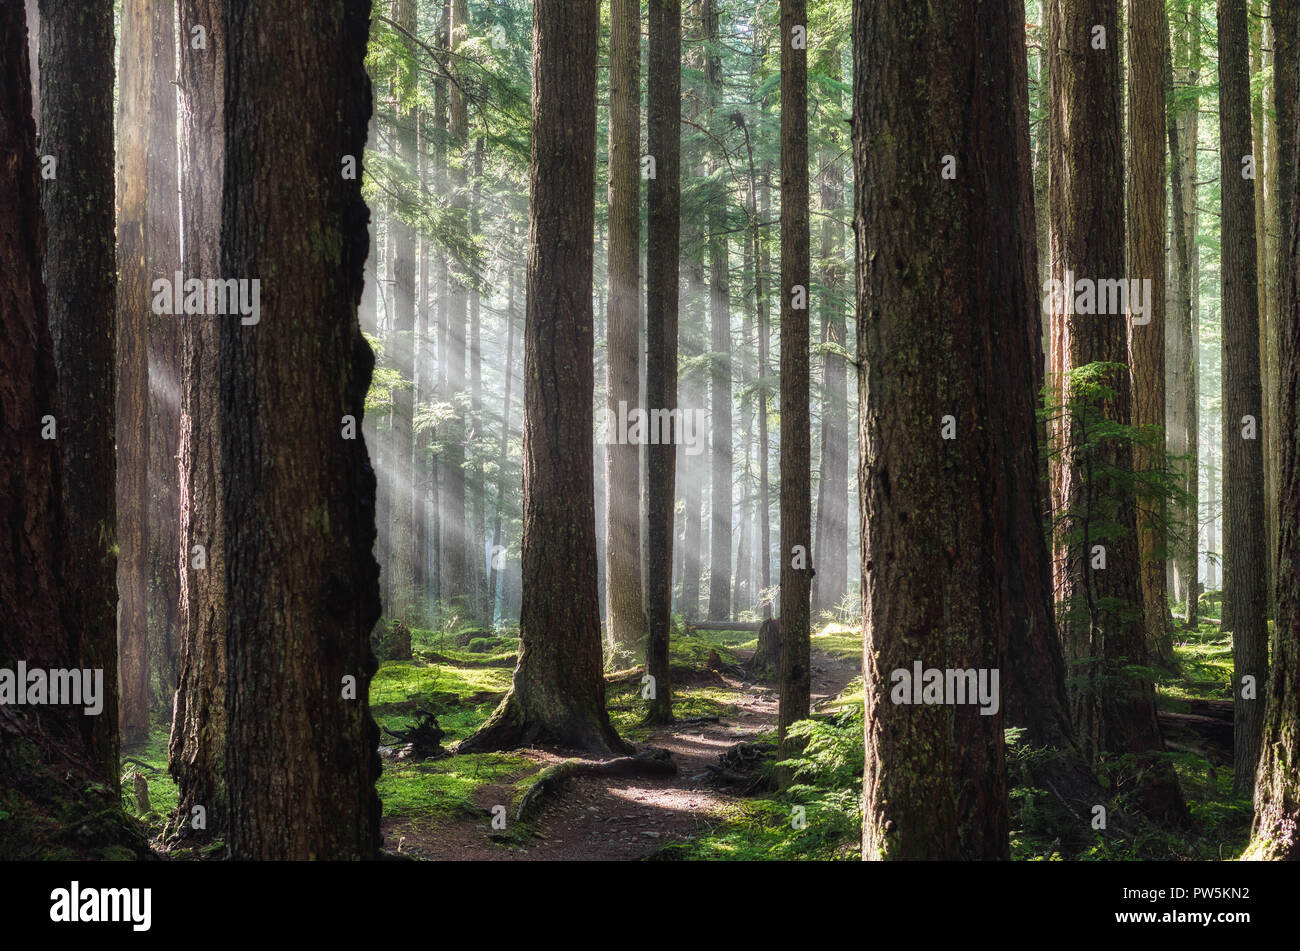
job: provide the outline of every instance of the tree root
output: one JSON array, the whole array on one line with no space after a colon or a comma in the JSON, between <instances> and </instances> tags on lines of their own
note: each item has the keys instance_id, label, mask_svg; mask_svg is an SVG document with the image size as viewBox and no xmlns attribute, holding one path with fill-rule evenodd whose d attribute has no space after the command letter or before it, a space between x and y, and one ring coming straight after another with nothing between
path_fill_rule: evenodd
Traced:
<instances>
[{"instance_id":1,"label":"tree root","mask_svg":"<svg viewBox=\"0 0 1300 951\"><path fill-rule=\"evenodd\" d=\"M653 748L639 753L604 761L570 759L544 769L522 797L516 813L516 822L524 822L536 814L546 799L557 795L565 781L576 776L596 775L603 776L674 775L677 771L677 765L669 751L657 748Z\"/></svg>"}]
</instances>

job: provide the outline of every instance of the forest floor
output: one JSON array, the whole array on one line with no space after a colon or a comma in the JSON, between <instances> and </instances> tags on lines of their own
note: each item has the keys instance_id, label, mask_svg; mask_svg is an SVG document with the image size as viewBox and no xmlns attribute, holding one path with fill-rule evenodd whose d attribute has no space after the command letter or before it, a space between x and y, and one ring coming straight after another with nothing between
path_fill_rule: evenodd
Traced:
<instances>
[{"instance_id":1,"label":"forest floor","mask_svg":"<svg viewBox=\"0 0 1300 951\"><path fill-rule=\"evenodd\" d=\"M735 782L735 769L725 778L710 770L736 745L774 742L778 703L774 688L749 681L740 668L753 651L737 644L755 636L744 632L709 632L707 638L679 646L673 660L710 650L727 666L721 671L675 663L684 683L675 685L679 723L645 728L633 719L639 711L638 682L609 684L611 717L622 734L640 750L655 748L670 751L677 768L675 774L646 776L576 776L564 782L558 794L548 797L524 828L514 830L518 800L541 770L570 758L557 750L528 749L514 754L516 768L472 789L457 815L441 817L444 821L406 814L390 815L384 820L385 849L418 858L446 860L631 860L670 855L673 849L745 813L745 784ZM848 657L844 638L832 630L814 640L825 642L813 651L813 713L835 711L845 690L860 674L859 645L854 639ZM762 774L752 777L756 785L763 785Z\"/></svg>"},{"instance_id":2,"label":"forest floor","mask_svg":"<svg viewBox=\"0 0 1300 951\"><path fill-rule=\"evenodd\" d=\"M814 716L793 728L804 748L794 755L795 783L783 792L774 791L777 698L772 688L746 678L743 668L757 641L753 631L696 631L676 624L671 647L675 725L646 727L638 673L607 676L607 706L613 726L638 749L669 750L677 768L672 776L573 776L522 819L518 807L543 771L570 758L563 750L542 750L440 756L421 761L400 757L403 742L390 732L410 730L422 710L435 714L448 752L486 720L510 687L519 641L509 632L457 629L453 619L445 631L413 630L413 660L384 660L370 686L371 710L382 730L383 773L378 780L386 851L424 860L583 860L856 859L859 853L863 739L860 629L828 622L813 634ZM1021 760L1036 755L1007 730L1013 860L1231 859L1240 855L1249 837L1251 801L1231 794L1231 756L1224 756L1225 724L1230 749L1232 642L1216 625L1217 599L1204 597L1202 624L1175 634L1179 671L1158 674L1157 699L1169 752L1193 821L1189 831L1141 826L1131 839L1100 835L1080 853L1060 854L1060 817L1052 815L1050 795L1025 783ZM167 771L168 721L160 703L148 744L123 750L124 806L144 822L157 850L171 859L221 858L220 842L197 852L167 850L159 835L176 806L177 790ZM145 778L151 803L136 802L131 793L137 773Z\"/></svg>"}]
</instances>

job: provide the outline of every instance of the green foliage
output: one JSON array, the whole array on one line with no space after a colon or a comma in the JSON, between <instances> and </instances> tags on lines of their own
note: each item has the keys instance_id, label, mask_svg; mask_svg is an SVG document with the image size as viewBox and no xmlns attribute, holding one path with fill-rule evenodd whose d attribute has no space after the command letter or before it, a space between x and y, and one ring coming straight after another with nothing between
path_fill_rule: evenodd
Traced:
<instances>
[{"instance_id":1,"label":"green foliage","mask_svg":"<svg viewBox=\"0 0 1300 951\"><path fill-rule=\"evenodd\" d=\"M801 721L791 726L790 736L803 744L798 754L780 763L791 767L795 781L784 793L766 798L741 801L723 810L697 839L667 847L654 856L659 859L756 860L801 860L856 859L860 851L861 825L861 788L863 764L863 708L860 702L847 704L839 714ZM802 809L802 829L796 817ZM777 764L766 762L769 773Z\"/></svg>"}]
</instances>

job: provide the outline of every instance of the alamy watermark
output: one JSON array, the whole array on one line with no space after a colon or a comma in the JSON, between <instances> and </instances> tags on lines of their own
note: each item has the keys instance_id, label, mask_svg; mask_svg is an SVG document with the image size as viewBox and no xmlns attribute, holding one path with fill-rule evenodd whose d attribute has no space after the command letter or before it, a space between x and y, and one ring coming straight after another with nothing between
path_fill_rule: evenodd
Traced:
<instances>
[{"instance_id":1,"label":"alamy watermark","mask_svg":"<svg viewBox=\"0 0 1300 951\"><path fill-rule=\"evenodd\" d=\"M687 456L699 455L705 448L707 412L703 409L656 409L648 411L638 408L628 409L627 401L619 401L617 412L607 413L606 428L606 444L629 445L684 445Z\"/></svg>"},{"instance_id":2,"label":"alamy watermark","mask_svg":"<svg viewBox=\"0 0 1300 951\"><path fill-rule=\"evenodd\" d=\"M182 273L177 270L174 281L163 277L154 281L151 287L153 295L152 310L155 315L196 315L219 316L239 314L243 325L256 325L260 320L260 279L184 279Z\"/></svg>"},{"instance_id":3,"label":"alamy watermark","mask_svg":"<svg viewBox=\"0 0 1300 951\"><path fill-rule=\"evenodd\" d=\"M83 706L83 713L92 716L99 715L103 709L103 669L58 669L28 668L26 661L18 661L15 669L0 668L0 705L62 705Z\"/></svg>"},{"instance_id":4,"label":"alamy watermark","mask_svg":"<svg viewBox=\"0 0 1300 951\"><path fill-rule=\"evenodd\" d=\"M1133 325L1146 325L1151 321L1152 279L1101 279L1081 278L1076 280L1073 271L1066 270L1064 281L1054 277L1043 284L1045 294L1042 307L1046 310L1064 311L1068 315L1120 315L1133 313Z\"/></svg>"},{"instance_id":5,"label":"alamy watermark","mask_svg":"<svg viewBox=\"0 0 1300 951\"><path fill-rule=\"evenodd\" d=\"M894 704L950 704L979 704L981 715L995 715L1000 708L999 669L954 669L924 668L920 660L914 662L912 671L902 668L891 671L891 681L894 685L890 695Z\"/></svg>"}]
</instances>

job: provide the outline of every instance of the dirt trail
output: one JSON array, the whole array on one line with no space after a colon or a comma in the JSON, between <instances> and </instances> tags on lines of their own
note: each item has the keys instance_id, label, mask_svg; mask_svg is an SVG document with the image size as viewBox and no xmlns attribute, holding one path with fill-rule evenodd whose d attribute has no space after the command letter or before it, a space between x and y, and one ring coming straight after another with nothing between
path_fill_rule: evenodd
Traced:
<instances>
[{"instance_id":1,"label":"dirt trail","mask_svg":"<svg viewBox=\"0 0 1300 951\"><path fill-rule=\"evenodd\" d=\"M689 838L727 803L738 800L737 790L709 780L705 766L718 763L718 755L738 743L751 741L776 726L778 697L773 689L724 676L736 713L716 722L658 727L636 747L658 747L670 750L679 767L676 775L647 777L591 776L570 778L559 796L550 800L532 824L537 834L524 845L503 845L491 840L490 811L494 804L512 802L513 788L503 785L484 787L475 798L484 810L484 819L445 825L435 830L422 830L401 819L384 820L385 848L423 859L522 861L567 860L633 860L645 857L668 843ZM857 663L813 651L813 707L834 698L860 671ZM546 766L566 758L550 751L527 749L523 754Z\"/></svg>"}]
</instances>

